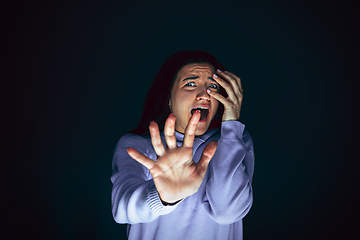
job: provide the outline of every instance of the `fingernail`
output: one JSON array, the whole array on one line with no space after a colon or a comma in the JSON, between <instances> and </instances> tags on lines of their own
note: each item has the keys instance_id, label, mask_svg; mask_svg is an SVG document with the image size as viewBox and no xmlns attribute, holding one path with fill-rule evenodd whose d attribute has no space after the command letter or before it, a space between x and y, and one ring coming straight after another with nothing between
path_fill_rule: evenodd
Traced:
<instances>
[{"instance_id":1,"label":"fingernail","mask_svg":"<svg viewBox=\"0 0 360 240\"><path fill-rule=\"evenodd\" d=\"M216 78L218 78L218 77L214 72L213 76Z\"/></svg>"},{"instance_id":2,"label":"fingernail","mask_svg":"<svg viewBox=\"0 0 360 240\"><path fill-rule=\"evenodd\" d=\"M208 94L211 94L211 91L208 89L206 90Z\"/></svg>"},{"instance_id":3,"label":"fingernail","mask_svg":"<svg viewBox=\"0 0 360 240\"><path fill-rule=\"evenodd\" d=\"M219 69L217 69L217 72L221 73L222 71Z\"/></svg>"},{"instance_id":4,"label":"fingernail","mask_svg":"<svg viewBox=\"0 0 360 240\"><path fill-rule=\"evenodd\" d=\"M230 73L228 71L224 71L226 73Z\"/></svg>"},{"instance_id":5,"label":"fingernail","mask_svg":"<svg viewBox=\"0 0 360 240\"><path fill-rule=\"evenodd\" d=\"M200 114L200 110L196 110L195 112L199 112Z\"/></svg>"},{"instance_id":6,"label":"fingernail","mask_svg":"<svg viewBox=\"0 0 360 240\"><path fill-rule=\"evenodd\" d=\"M175 116L174 113L172 113L168 116Z\"/></svg>"}]
</instances>

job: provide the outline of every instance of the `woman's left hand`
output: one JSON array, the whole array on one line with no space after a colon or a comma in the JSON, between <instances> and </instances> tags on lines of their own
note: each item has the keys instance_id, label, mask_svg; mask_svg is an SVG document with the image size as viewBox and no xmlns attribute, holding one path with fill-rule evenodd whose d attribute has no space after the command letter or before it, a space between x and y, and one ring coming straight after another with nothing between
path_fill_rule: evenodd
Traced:
<instances>
[{"instance_id":1,"label":"woman's left hand","mask_svg":"<svg viewBox=\"0 0 360 240\"><path fill-rule=\"evenodd\" d=\"M228 96L227 99L219 93L212 91L207 91L209 95L213 97L221 103L223 104L224 108L224 112L222 117L222 121L239 120L242 101L243 99L243 90L241 84L241 79L234 74L229 72L223 72L217 69L217 74L213 74L214 80L222 86L225 90Z\"/></svg>"}]
</instances>

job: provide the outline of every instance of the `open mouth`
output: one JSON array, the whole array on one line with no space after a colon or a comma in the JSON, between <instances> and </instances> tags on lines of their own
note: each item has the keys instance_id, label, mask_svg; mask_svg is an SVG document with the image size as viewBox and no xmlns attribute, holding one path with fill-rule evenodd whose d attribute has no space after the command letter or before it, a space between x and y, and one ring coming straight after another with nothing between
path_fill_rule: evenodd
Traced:
<instances>
[{"instance_id":1,"label":"open mouth","mask_svg":"<svg viewBox=\"0 0 360 240\"><path fill-rule=\"evenodd\" d=\"M191 110L191 115L193 115L197 109L198 110L199 110L201 114L200 119L199 121L203 121L206 120L209 113L209 109L208 108L200 107L196 107Z\"/></svg>"}]
</instances>

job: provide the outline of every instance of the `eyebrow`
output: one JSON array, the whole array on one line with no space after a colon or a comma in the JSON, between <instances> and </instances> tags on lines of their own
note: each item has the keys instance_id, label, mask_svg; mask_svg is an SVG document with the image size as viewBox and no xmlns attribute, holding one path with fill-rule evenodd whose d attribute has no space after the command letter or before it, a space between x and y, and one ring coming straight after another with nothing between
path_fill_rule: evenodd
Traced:
<instances>
[{"instance_id":1,"label":"eyebrow","mask_svg":"<svg viewBox=\"0 0 360 240\"><path fill-rule=\"evenodd\" d=\"M197 79L200 77L198 76L194 76L192 77L188 77L182 80L183 81ZM208 77L209 80L216 82L212 77Z\"/></svg>"}]
</instances>

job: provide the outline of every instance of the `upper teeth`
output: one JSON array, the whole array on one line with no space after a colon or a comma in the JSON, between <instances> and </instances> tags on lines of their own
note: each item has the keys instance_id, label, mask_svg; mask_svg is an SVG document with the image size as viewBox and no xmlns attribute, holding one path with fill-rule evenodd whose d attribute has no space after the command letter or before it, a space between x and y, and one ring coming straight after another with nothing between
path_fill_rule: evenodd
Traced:
<instances>
[{"instance_id":1,"label":"upper teeth","mask_svg":"<svg viewBox=\"0 0 360 240\"><path fill-rule=\"evenodd\" d=\"M197 108L204 109L209 109L206 107L196 107L193 109Z\"/></svg>"}]
</instances>

